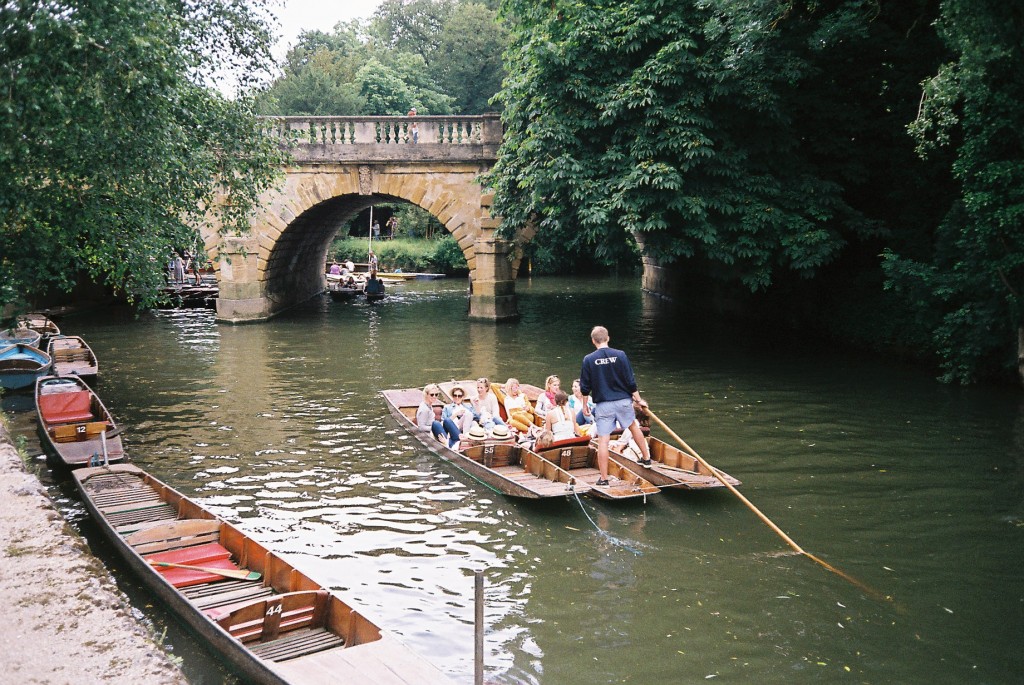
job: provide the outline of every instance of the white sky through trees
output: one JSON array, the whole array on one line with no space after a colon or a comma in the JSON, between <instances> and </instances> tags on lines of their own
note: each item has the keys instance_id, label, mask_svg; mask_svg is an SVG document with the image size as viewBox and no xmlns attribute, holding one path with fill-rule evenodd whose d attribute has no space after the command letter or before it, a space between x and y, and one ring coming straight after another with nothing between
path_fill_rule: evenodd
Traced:
<instances>
[{"instance_id":1,"label":"white sky through trees","mask_svg":"<svg viewBox=\"0 0 1024 685\"><path fill-rule=\"evenodd\" d=\"M275 57L282 58L301 32L311 30L330 32L339 21L347 21L358 18L369 18L381 3L381 0L281 0L271 3L271 10L277 19L279 38L274 50Z\"/></svg>"}]
</instances>

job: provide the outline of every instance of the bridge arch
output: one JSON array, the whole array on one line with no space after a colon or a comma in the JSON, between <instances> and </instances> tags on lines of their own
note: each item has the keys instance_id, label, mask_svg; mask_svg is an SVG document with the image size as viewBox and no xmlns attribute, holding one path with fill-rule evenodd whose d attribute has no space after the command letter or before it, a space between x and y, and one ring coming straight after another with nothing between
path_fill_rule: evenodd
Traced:
<instances>
[{"instance_id":1,"label":"bridge arch","mask_svg":"<svg viewBox=\"0 0 1024 685\"><path fill-rule=\"evenodd\" d=\"M325 262L332 238L359 212L374 204L402 201L417 205L435 216L457 240L470 269L470 317L497 320L517 317L514 288L514 245L493 235L499 221L490 216L491 195L479 186L479 177L493 166L500 137L500 123L495 115L480 117L418 117L419 137L415 143L408 136L408 117L334 117L274 119L277 134L292 147L294 165L285 170L284 183L265 194L248 234L221 238L213 225L204 228L203 235L208 252L215 258L219 280L218 318L236 322L266 319L323 291Z\"/></svg>"}]
</instances>

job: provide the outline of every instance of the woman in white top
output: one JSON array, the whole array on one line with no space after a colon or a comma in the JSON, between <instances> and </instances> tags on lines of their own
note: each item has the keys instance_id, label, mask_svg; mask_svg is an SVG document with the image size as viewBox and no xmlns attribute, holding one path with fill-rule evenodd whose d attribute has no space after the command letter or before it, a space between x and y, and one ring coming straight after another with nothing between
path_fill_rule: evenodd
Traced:
<instances>
[{"instance_id":1,"label":"woman in white top","mask_svg":"<svg viewBox=\"0 0 1024 685\"><path fill-rule=\"evenodd\" d=\"M560 389L560 380L558 376L554 375L549 375L545 381L545 391L538 396L535 407L536 415L545 416L555 405L554 396Z\"/></svg>"},{"instance_id":2,"label":"woman in white top","mask_svg":"<svg viewBox=\"0 0 1024 685\"><path fill-rule=\"evenodd\" d=\"M559 389L555 394L554 406L546 415L546 428L551 431L553 441L569 439L579 436L579 429L577 425L575 415L568 406L568 395Z\"/></svg>"},{"instance_id":3,"label":"woman in white top","mask_svg":"<svg viewBox=\"0 0 1024 685\"><path fill-rule=\"evenodd\" d=\"M508 423L522 433L527 433L532 425L534 425L533 410L525 395L520 390L520 385L518 380L514 378L509 378L504 387L504 406L509 420Z\"/></svg>"},{"instance_id":4,"label":"woman in white top","mask_svg":"<svg viewBox=\"0 0 1024 685\"><path fill-rule=\"evenodd\" d=\"M478 422L486 429L491 430L494 425L505 425L503 420L500 417L500 412L497 398L491 390L488 378L480 378L476 380L477 388L477 396L473 403L473 407Z\"/></svg>"}]
</instances>

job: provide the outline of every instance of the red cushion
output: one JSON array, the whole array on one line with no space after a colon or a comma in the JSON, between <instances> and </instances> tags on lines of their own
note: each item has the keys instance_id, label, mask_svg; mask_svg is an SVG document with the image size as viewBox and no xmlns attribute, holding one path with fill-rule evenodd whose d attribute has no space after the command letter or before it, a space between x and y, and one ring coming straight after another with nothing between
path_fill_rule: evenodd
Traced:
<instances>
[{"instance_id":1,"label":"red cushion","mask_svg":"<svg viewBox=\"0 0 1024 685\"><path fill-rule=\"evenodd\" d=\"M544 449L552 449L567 446L585 445L590 442L591 438L587 436L581 436L579 437L574 437L552 442L550 446Z\"/></svg>"},{"instance_id":2,"label":"red cushion","mask_svg":"<svg viewBox=\"0 0 1024 685\"><path fill-rule=\"evenodd\" d=\"M91 411L91 397L89 391L77 391L42 395L38 398L40 414L47 423L70 423L88 421L93 418Z\"/></svg>"},{"instance_id":3,"label":"red cushion","mask_svg":"<svg viewBox=\"0 0 1024 685\"><path fill-rule=\"evenodd\" d=\"M205 544L151 554L145 557L147 561L157 561L204 566L209 566L209 562L230 558L230 552L218 543L212 542ZM219 568L227 568L220 566L215 566Z\"/></svg>"}]
</instances>

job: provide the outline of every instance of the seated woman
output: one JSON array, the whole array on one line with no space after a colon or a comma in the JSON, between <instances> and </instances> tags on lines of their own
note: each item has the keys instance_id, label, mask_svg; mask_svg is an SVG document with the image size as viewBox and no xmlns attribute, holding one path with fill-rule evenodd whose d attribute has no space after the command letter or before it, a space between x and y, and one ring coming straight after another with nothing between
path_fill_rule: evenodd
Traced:
<instances>
[{"instance_id":1,"label":"seated woman","mask_svg":"<svg viewBox=\"0 0 1024 685\"><path fill-rule=\"evenodd\" d=\"M341 275L341 269L340 265L336 262L332 262L329 271L329 275Z\"/></svg>"},{"instance_id":2,"label":"seated woman","mask_svg":"<svg viewBox=\"0 0 1024 685\"><path fill-rule=\"evenodd\" d=\"M572 384L572 395L568 398L569 407L575 414L577 424L582 426L592 424L594 421L593 410L594 412L594 402L592 398L588 396L583 396L580 389L580 379L575 379Z\"/></svg>"},{"instance_id":3,"label":"seated woman","mask_svg":"<svg viewBox=\"0 0 1024 685\"><path fill-rule=\"evenodd\" d=\"M441 443L446 441L451 449L458 449L461 436L458 426L450 419L443 418L443 411L441 421L436 419L433 404L440 395L440 388L435 384L428 384L423 391L423 398L416 412L416 425L423 431L429 430Z\"/></svg>"},{"instance_id":4,"label":"seated woman","mask_svg":"<svg viewBox=\"0 0 1024 685\"><path fill-rule=\"evenodd\" d=\"M535 411L538 416L546 417L548 412L555 406L554 398L556 393L560 390L560 380L558 376L554 375L549 375L545 381L545 390L542 394L538 396L535 406Z\"/></svg>"},{"instance_id":5,"label":"seated woman","mask_svg":"<svg viewBox=\"0 0 1024 685\"><path fill-rule=\"evenodd\" d=\"M526 397L521 391L519 381L514 378L508 378L503 390L505 395L504 404L509 424L521 433L529 433L531 428L534 424L534 418L533 409Z\"/></svg>"},{"instance_id":6,"label":"seated woman","mask_svg":"<svg viewBox=\"0 0 1024 685\"><path fill-rule=\"evenodd\" d=\"M500 411L496 395L491 391L489 379L480 377L476 382L477 388L477 397L472 404L476 419L485 429L492 430L495 425L505 425L500 416Z\"/></svg>"},{"instance_id":7,"label":"seated woman","mask_svg":"<svg viewBox=\"0 0 1024 685\"><path fill-rule=\"evenodd\" d=\"M455 386L451 391L453 402L445 406L442 412L442 420L451 420L459 430L463 433L467 432L473 425L476 418L473 412L471 401L466 397L464 389L459 386Z\"/></svg>"},{"instance_id":8,"label":"seated woman","mask_svg":"<svg viewBox=\"0 0 1024 685\"><path fill-rule=\"evenodd\" d=\"M552 435L552 441L558 441L578 437L580 434L575 415L568 407L568 395L559 389L555 394L554 406L546 415L545 425Z\"/></svg>"}]
</instances>

